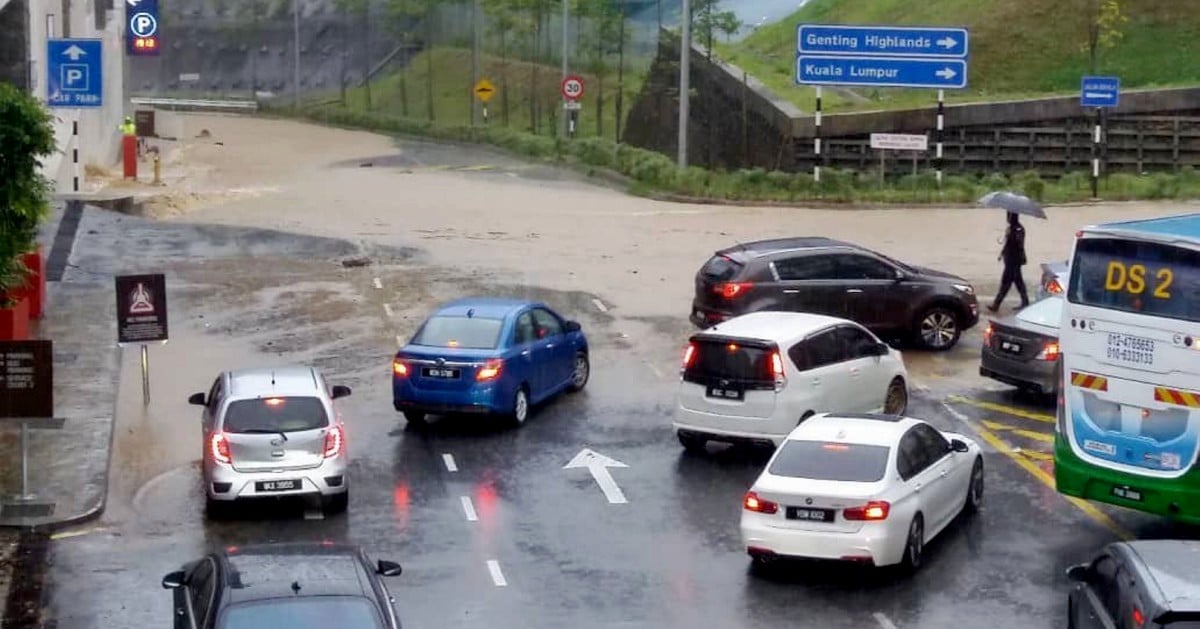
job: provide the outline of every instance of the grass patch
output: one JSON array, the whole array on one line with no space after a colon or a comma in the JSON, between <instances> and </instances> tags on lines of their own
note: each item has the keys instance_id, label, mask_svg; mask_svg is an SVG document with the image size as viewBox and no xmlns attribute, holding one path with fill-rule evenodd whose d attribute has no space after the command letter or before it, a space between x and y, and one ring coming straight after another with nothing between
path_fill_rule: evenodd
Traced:
<instances>
[{"instance_id":1,"label":"grass patch","mask_svg":"<svg viewBox=\"0 0 1200 629\"><path fill-rule=\"evenodd\" d=\"M947 101L962 103L1078 94L1080 77L1089 73L1085 18L1079 0L869 0L813 0L786 19L762 28L741 42L716 45L718 55L756 76L777 93L809 112L814 106L814 89L793 84L797 23L826 23L966 26L972 31L968 90L946 90ZM1122 28L1124 36L1113 48L1100 51L1098 73L1120 75L1123 89L1200 85L1200 65L1193 61L1200 53L1200 19L1189 3L1176 0L1139 0L1121 4L1128 21ZM824 89L823 107L829 111L853 111L921 107L937 101L935 91L884 88Z\"/></svg>"}]
</instances>

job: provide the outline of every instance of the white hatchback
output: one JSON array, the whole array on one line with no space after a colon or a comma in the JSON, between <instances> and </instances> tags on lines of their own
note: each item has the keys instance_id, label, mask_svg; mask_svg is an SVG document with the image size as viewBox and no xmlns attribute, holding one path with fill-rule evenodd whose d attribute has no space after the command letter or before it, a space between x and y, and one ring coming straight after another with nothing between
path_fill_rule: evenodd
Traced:
<instances>
[{"instance_id":1,"label":"white hatchback","mask_svg":"<svg viewBox=\"0 0 1200 629\"><path fill-rule=\"evenodd\" d=\"M913 571L920 566L925 545L963 511L975 511L981 505L984 480L983 460L979 445L961 434L939 431L921 419L885 415L863 414L820 415L809 419L790 434L744 497L740 528L743 542L753 560L762 563L789 557L860 562L876 566L900 564Z\"/></svg>"},{"instance_id":2,"label":"white hatchback","mask_svg":"<svg viewBox=\"0 0 1200 629\"><path fill-rule=\"evenodd\" d=\"M689 450L702 450L708 441L743 442L777 445L804 419L821 412L879 412L902 415L908 404L908 376L900 352L888 346L860 324L847 320L821 315L790 312L754 312L725 321L692 336L684 355L673 426L682 445Z\"/></svg>"}]
</instances>

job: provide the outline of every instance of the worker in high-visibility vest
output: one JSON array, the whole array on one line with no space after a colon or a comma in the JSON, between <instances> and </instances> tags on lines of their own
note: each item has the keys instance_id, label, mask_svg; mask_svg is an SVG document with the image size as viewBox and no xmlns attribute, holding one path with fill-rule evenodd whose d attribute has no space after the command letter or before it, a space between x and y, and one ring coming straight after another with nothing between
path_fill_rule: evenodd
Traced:
<instances>
[{"instance_id":1,"label":"worker in high-visibility vest","mask_svg":"<svg viewBox=\"0 0 1200 629\"><path fill-rule=\"evenodd\" d=\"M124 167L124 176L128 179L137 179L137 162L140 156L140 147L136 135L136 125L131 117L126 116L123 123L119 127L123 135L122 142L122 159Z\"/></svg>"},{"instance_id":2,"label":"worker in high-visibility vest","mask_svg":"<svg viewBox=\"0 0 1200 629\"><path fill-rule=\"evenodd\" d=\"M132 137L136 136L136 125L131 117L125 116L123 125L120 125L120 129L123 135L126 136Z\"/></svg>"}]
</instances>

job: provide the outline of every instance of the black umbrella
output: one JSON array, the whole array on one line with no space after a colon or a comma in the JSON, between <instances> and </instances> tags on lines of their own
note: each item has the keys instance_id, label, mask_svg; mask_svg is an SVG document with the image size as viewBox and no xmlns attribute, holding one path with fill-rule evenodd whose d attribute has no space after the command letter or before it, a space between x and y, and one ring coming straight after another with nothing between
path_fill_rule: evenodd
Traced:
<instances>
[{"instance_id":1,"label":"black umbrella","mask_svg":"<svg viewBox=\"0 0 1200 629\"><path fill-rule=\"evenodd\" d=\"M976 202L985 207L1001 209L1010 212L1027 215L1037 218L1046 219L1047 217L1041 206L1036 202L1023 195L1005 191L990 192Z\"/></svg>"}]
</instances>

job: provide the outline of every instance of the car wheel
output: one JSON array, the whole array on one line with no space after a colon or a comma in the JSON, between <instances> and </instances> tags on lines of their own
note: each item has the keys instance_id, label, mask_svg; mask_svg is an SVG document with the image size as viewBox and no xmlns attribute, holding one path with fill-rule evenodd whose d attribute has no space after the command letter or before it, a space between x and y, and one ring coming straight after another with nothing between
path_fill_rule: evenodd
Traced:
<instances>
[{"instance_id":1,"label":"car wheel","mask_svg":"<svg viewBox=\"0 0 1200 629\"><path fill-rule=\"evenodd\" d=\"M574 365L569 388L570 392L577 392L583 390L589 380L590 374L590 365L588 355L583 352L578 352L575 358Z\"/></svg>"},{"instance_id":2,"label":"car wheel","mask_svg":"<svg viewBox=\"0 0 1200 629\"><path fill-rule=\"evenodd\" d=\"M984 487L984 472L982 458L977 456L972 469L966 498L965 509L970 513L974 513L978 511L982 504Z\"/></svg>"},{"instance_id":3,"label":"car wheel","mask_svg":"<svg viewBox=\"0 0 1200 629\"><path fill-rule=\"evenodd\" d=\"M425 426L427 423L425 412L417 411L404 411L404 415L406 422L415 426Z\"/></svg>"},{"instance_id":4,"label":"car wheel","mask_svg":"<svg viewBox=\"0 0 1200 629\"><path fill-rule=\"evenodd\" d=\"M509 413L509 418L512 424L519 427L524 424L528 417L529 411L529 399L527 389L523 384L517 391L515 395L512 407Z\"/></svg>"},{"instance_id":5,"label":"car wheel","mask_svg":"<svg viewBox=\"0 0 1200 629\"><path fill-rule=\"evenodd\" d=\"M704 436L681 432L677 432L677 437L680 443L687 452L701 452L705 450L708 441Z\"/></svg>"},{"instance_id":6,"label":"car wheel","mask_svg":"<svg viewBox=\"0 0 1200 629\"><path fill-rule=\"evenodd\" d=\"M911 572L915 572L920 566L922 562L924 541L923 534L923 519L921 515L917 514L910 525L902 563L904 570Z\"/></svg>"},{"instance_id":7,"label":"car wheel","mask_svg":"<svg viewBox=\"0 0 1200 629\"><path fill-rule=\"evenodd\" d=\"M907 388L903 379L898 377L893 379L888 388L885 397L884 414L903 415L907 409L908 397Z\"/></svg>"},{"instance_id":8,"label":"car wheel","mask_svg":"<svg viewBox=\"0 0 1200 629\"><path fill-rule=\"evenodd\" d=\"M936 306L925 311L918 320L916 330L919 342L927 349L938 351L948 350L954 346L959 339L961 332L958 322L958 316L952 309Z\"/></svg>"},{"instance_id":9,"label":"car wheel","mask_svg":"<svg viewBox=\"0 0 1200 629\"><path fill-rule=\"evenodd\" d=\"M346 512L348 505L349 491L323 498L323 511L328 514L334 514Z\"/></svg>"}]
</instances>

